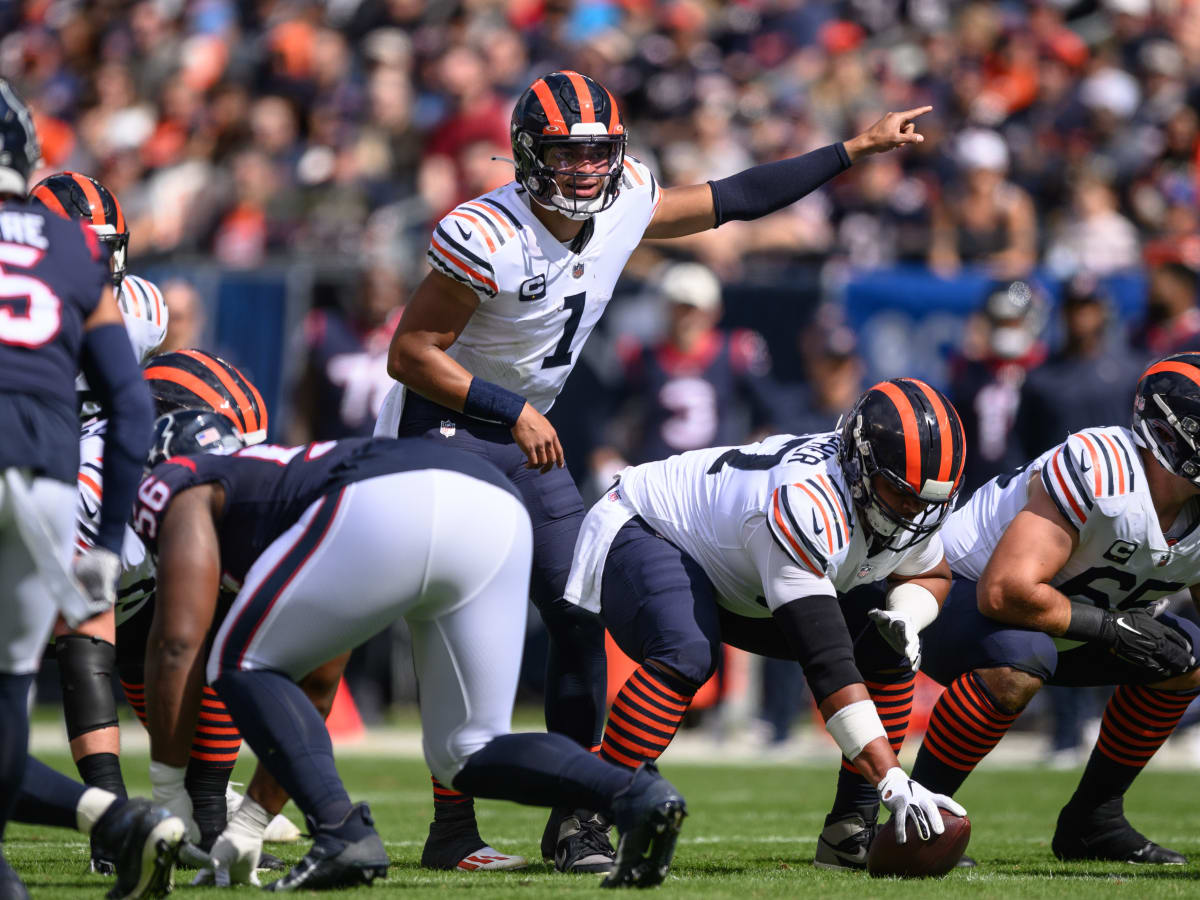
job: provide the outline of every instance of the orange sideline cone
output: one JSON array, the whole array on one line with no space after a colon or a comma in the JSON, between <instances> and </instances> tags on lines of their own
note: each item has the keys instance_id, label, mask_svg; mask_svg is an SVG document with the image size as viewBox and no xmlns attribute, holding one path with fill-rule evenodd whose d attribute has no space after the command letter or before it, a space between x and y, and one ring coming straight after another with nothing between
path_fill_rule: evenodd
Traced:
<instances>
[{"instance_id":1,"label":"orange sideline cone","mask_svg":"<svg viewBox=\"0 0 1200 900\"><path fill-rule=\"evenodd\" d=\"M364 737L366 730L356 705L344 679L339 682L330 713L325 721L332 740L337 743L353 742Z\"/></svg>"}]
</instances>

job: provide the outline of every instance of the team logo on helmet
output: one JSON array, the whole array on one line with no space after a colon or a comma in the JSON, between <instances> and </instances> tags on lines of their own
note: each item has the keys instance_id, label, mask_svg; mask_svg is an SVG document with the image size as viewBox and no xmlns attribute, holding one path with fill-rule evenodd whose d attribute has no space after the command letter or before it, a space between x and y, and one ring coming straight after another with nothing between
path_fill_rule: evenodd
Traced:
<instances>
[{"instance_id":1,"label":"team logo on helmet","mask_svg":"<svg viewBox=\"0 0 1200 900\"><path fill-rule=\"evenodd\" d=\"M72 171L65 171L47 177L37 184L30 193L30 199L40 203L61 216L82 221L89 225L101 243L105 244L110 253L114 286L119 287L125 274L129 234L121 207L115 196L102 184L92 177Z\"/></svg>"},{"instance_id":2,"label":"team logo on helmet","mask_svg":"<svg viewBox=\"0 0 1200 900\"><path fill-rule=\"evenodd\" d=\"M1157 461L1170 472L1200 485L1200 353L1188 352L1169 356L1151 365L1141 376L1135 398L1132 430L1138 444L1151 450Z\"/></svg>"},{"instance_id":3,"label":"team logo on helmet","mask_svg":"<svg viewBox=\"0 0 1200 900\"><path fill-rule=\"evenodd\" d=\"M212 453L226 455L231 454L246 446L246 440L229 419L209 409L181 409L161 416L155 421L153 442L147 458L147 470L173 457Z\"/></svg>"},{"instance_id":4,"label":"team logo on helmet","mask_svg":"<svg viewBox=\"0 0 1200 900\"><path fill-rule=\"evenodd\" d=\"M619 193L627 136L613 94L590 78L568 69L539 77L519 98L513 112L510 131L517 180L538 204L575 220L583 221L611 206Z\"/></svg>"},{"instance_id":5,"label":"team logo on helmet","mask_svg":"<svg viewBox=\"0 0 1200 900\"><path fill-rule=\"evenodd\" d=\"M842 446L838 454L854 499L873 534L892 550L904 549L936 531L953 508L961 485L966 455L965 435L958 415L952 404L939 392L920 380L903 378L878 383L863 394L842 424Z\"/></svg>"}]
</instances>

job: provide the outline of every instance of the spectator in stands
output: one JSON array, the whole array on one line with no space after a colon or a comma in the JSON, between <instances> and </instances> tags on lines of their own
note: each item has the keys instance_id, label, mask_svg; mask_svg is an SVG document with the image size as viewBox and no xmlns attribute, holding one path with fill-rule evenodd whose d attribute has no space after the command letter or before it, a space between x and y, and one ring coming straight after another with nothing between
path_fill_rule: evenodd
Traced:
<instances>
[{"instance_id":1,"label":"spectator in stands","mask_svg":"<svg viewBox=\"0 0 1200 900\"><path fill-rule=\"evenodd\" d=\"M171 279L163 285L163 294L169 314L166 337L160 347L159 353L166 353L188 348L204 348L206 320L203 301L194 287L189 283L180 279Z\"/></svg>"},{"instance_id":2,"label":"spectator in stands","mask_svg":"<svg viewBox=\"0 0 1200 900\"><path fill-rule=\"evenodd\" d=\"M1012 430L1016 419L1021 388L1028 373L1046 358L1046 349L1040 338L1045 322L1045 302L1035 288L1025 281L998 284L989 293L978 321L981 331L979 348L968 346L952 366L951 398L961 417L969 449L964 476L965 493L969 493L997 474L1010 471L1027 460L1018 441L1012 439Z\"/></svg>"},{"instance_id":3,"label":"spectator in stands","mask_svg":"<svg viewBox=\"0 0 1200 900\"><path fill-rule=\"evenodd\" d=\"M971 129L959 135L955 142L955 157L961 178L935 206L932 240L929 253L929 265L940 274L951 275L962 265L985 265L997 279L1019 278L1028 275L1036 260L1037 225L1033 202L1024 190L1005 178L1010 157L1004 139L993 130Z\"/></svg>"},{"instance_id":4,"label":"spectator in stands","mask_svg":"<svg viewBox=\"0 0 1200 900\"><path fill-rule=\"evenodd\" d=\"M1052 269L1065 274L1082 272L1101 277L1120 271L1134 268L1141 263L1140 243L1137 231L1132 222L1119 212L1117 198L1108 182L1096 172L1085 172L1076 179L1072 192L1072 201L1067 220L1059 229L1046 254L1047 262Z\"/></svg>"},{"instance_id":5,"label":"spectator in stands","mask_svg":"<svg viewBox=\"0 0 1200 900\"><path fill-rule=\"evenodd\" d=\"M603 478L629 463L638 464L693 449L746 442L754 434L765 434L778 420L779 390L770 376L771 362L765 343L758 333L744 329L726 331L717 327L722 315L721 286L711 271L696 262L670 264L656 286L666 314L666 334L660 341L648 344L626 343L618 348L622 372L614 393L614 406L618 413L632 413L632 424L620 446L601 446L592 454L592 467Z\"/></svg>"},{"instance_id":6,"label":"spectator in stands","mask_svg":"<svg viewBox=\"0 0 1200 900\"><path fill-rule=\"evenodd\" d=\"M1196 307L1199 301L1200 272L1179 261L1167 261L1155 265L1150 272L1146 316L1139 338L1139 344L1149 357L1156 358L1175 352L1195 349L1200 342L1200 310Z\"/></svg>"}]
</instances>

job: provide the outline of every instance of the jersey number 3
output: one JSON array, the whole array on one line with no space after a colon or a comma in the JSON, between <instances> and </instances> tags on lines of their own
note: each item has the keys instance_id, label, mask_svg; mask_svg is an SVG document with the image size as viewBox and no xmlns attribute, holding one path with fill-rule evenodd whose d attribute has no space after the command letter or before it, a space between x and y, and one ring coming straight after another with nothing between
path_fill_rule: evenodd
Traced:
<instances>
[{"instance_id":1,"label":"jersey number 3","mask_svg":"<svg viewBox=\"0 0 1200 900\"><path fill-rule=\"evenodd\" d=\"M26 269L34 267L44 255L42 251L21 244L0 243L0 343L32 349L46 345L58 335L61 324L61 300L43 281L33 277L4 271L5 265Z\"/></svg>"},{"instance_id":2,"label":"jersey number 3","mask_svg":"<svg viewBox=\"0 0 1200 900\"><path fill-rule=\"evenodd\" d=\"M564 308L570 313L564 327L563 335L557 344L553 353L543 358L541 368L546 369L570 365L572 358L571 345L582 317L586 300L586 294L582 292L564 297Z\"/></svg>"}]
</instances>

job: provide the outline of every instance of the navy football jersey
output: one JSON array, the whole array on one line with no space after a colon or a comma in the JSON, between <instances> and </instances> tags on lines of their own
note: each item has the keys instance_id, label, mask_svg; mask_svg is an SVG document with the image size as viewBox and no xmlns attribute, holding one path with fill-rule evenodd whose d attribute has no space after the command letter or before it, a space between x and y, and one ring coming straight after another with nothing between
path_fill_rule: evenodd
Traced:
<instances>
[{"instance_id":1,"label":"navy football jersey","mask_svg":"<svg viewBox=\"0 0 1200 900\"><path fill-rule=\"evenodd\" d=\"M272 542L295 523L313 502L350 484L383 475L416 470L442 470L458 472L503 488L519 498L514 488L492 464L475 455L443 447L422 439L407 440L357 438L289 447L261 444L227 455L174 456L154 468L139 487L134 516L134 530L154 555L158 552L157 538L160 524L174 497L187 488L209 483L220 483L225 490L225 504L218 519L217 530L224 578L238 585L256 559ZM406 515L404 509L396 509L397 518Z\"/></svg>"},{"instance_id":2,"label":"navy football jersey","mask_svg":"<svg viewBox=\"0 0 1200 900\"><path fill-rule=\"evenodd\" d=\"M111 275L95 235L84 224L61 217L40 206L19 202L0 203L0 432L6 436L0 444L0 468L22 466L58 480L73 482L78 465L78 420L76 410L75 376L79 369L85 321L93 312Z\"/></svg>"}]
</instances>

